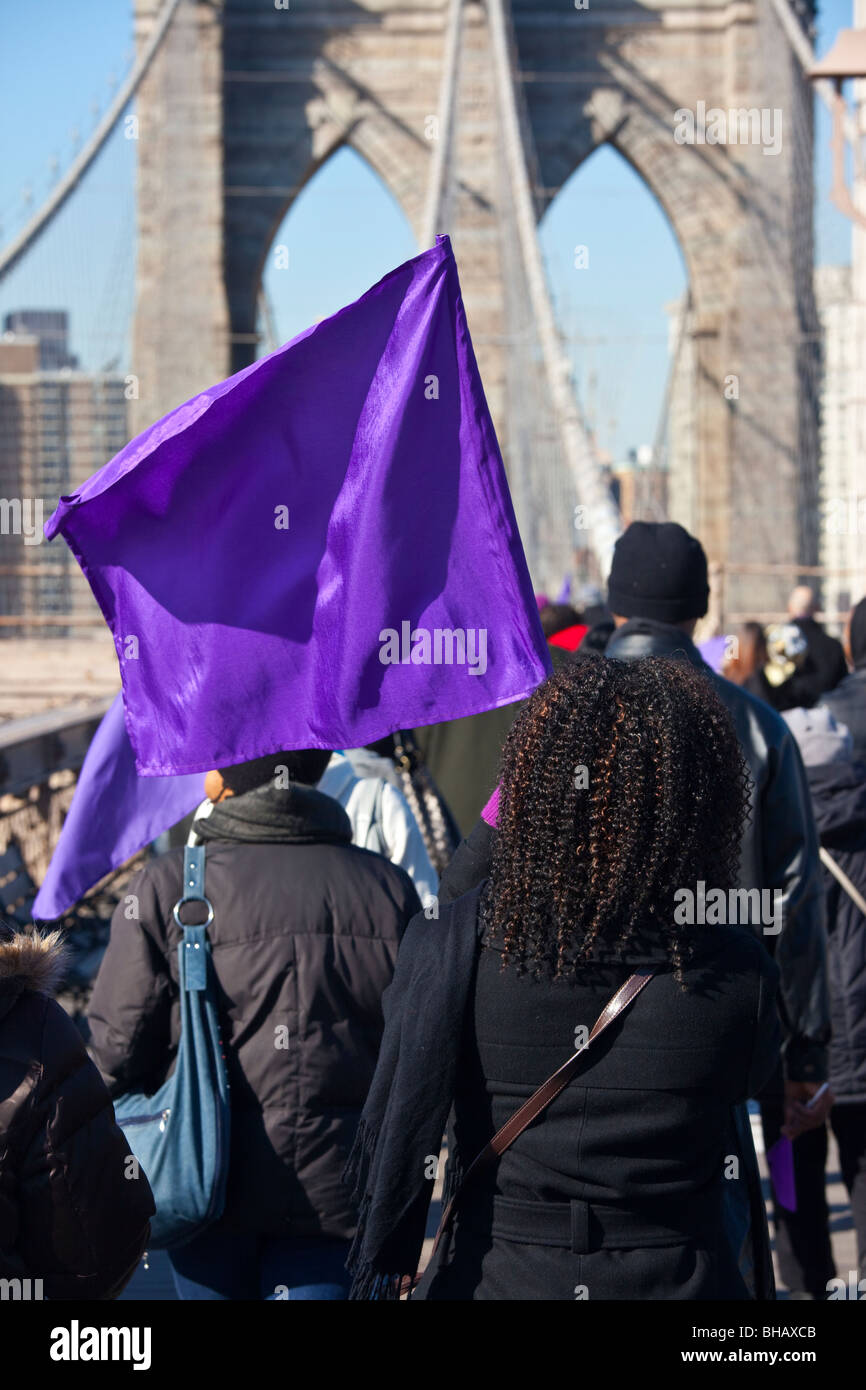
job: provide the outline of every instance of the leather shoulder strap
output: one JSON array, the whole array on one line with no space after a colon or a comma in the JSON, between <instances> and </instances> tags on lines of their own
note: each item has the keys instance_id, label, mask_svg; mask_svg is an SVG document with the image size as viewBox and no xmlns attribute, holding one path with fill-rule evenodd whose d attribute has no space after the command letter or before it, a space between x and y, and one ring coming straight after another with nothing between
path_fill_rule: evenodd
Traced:
<instances>
[{"instance_id":1,"label":"leather shoulder strap","mask_svg":"<svg viewBox=\"0 0 866 1390\"><path fill-rule=\"evenodd\" d=\"M820 860L840 884L843 889L863 914L866 915L866 900L835 860L822 845L819 849Z\"/></svg>"},{"instance_id":2,"label":"leather shoulder strap","mask_svg":"<svg viewBox=\"0 0 866 1390\"><path fill-rule=\"evenodd\" d=\"M607 1003L596 1021L586 1043L574 1052L562 1066L548 1078L499 1130L476 1157L466 1172L462 1182L444 1210L433 1246L434 1254L453 1217L457 1201L471 1178L506 1151L515 1140L547 1107L566 1086L576 1070L580 1059L590 1046L628 1007L649 982L655 973L651 968L633 973Z\"/></svg>"},{"instance_id":3,"label":"leather shoulder strap","mask_svg":"<svg viewBox=\"0 0 866 1390\"><path fill-rule=\"evenodd\" d=\"M464 1183L475 1170L503 1154L516 1139L544 1110L566 1086L577 1068L579 1060L593 1042L616 1018L620 1016L646 985L654 972L647 970L632 974L608 1002L597 1019L586 1043L576 1050L560 1068L548 1078L500 1129L478 1155L466 1173Z\"/></svg>"}]
</instances>

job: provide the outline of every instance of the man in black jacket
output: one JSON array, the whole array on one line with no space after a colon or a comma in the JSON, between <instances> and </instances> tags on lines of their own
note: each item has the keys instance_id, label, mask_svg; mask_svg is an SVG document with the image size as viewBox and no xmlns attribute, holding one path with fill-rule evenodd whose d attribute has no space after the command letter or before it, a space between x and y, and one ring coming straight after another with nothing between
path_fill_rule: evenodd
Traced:
<instances>
[{"instance_id":1,"label":"man in black jacket","mask_svg":"<svg viewBox=\"0 0 866 1390\"><path fill-rule=\"evenodd\" d=\"M381 997L391 980L401 933L421 905L408 874L378 855L352 845L350 820L338 802L314 789L331 754L314 750L281 753L207 775L204 787L214 807L194 828L207 847L204 891L215 912L208 933L219 994L219 1015L229 1074L232 1121L227 1192L223 1216L197 1239L170 1253L180 1296L205 1299L336 1298L346 1296L345 1259L357 1219L341 1177L375 1067L383 1025ZM178 848L150 862L132 882L112 921L111 939L94 988L90 1012L94 1057L114 1096L135 1089L151 1094L162 1084L178 1051L179 1031L177 948L181 934L172 911L182 892L183 851Z\"/></svg>"},{"instance_id":2,"label":"man in black jacket","mask_svg":"<svg viewBox=\"0 0 866 1390\"><path fill-rule=\"evenodd\" d=\"M846 641L848 653L853 669L836 687L823 696L821 702L829 708L837 721L845 725L850 732L853 744L853 757L860 762L866 762L866 599L862 599L852 610L847 624Z\"/></svg>"},{"instance_id":3,"label":"man in black jacket","mask_svg":"<svg viewBox=\"0 0 866 1390\"><path fill-rule=\"evenodd\" d=\"M750 925L775 959L780 971L779 1007L783 1038L780 1071L761 1095L762 1124L767 1149L783 1130L792 1137L824 1122L828 1106L822 1103L813 1115L803 1107L827 1077L830 1028L823 887L816 832L804 769L794 738L781 717L761 700L711 671L691 639L696 623L707 611L709 595L707 560L700 542L675 523L634 522L617 541L609 583L609 604L617 626L605 652L610 659L631 660L653 655L679 657L704 670L730 714L751 773L751 815L741 847L739 883L744 890L767 890L773 909L770 915L763 909L738 925ZM777 1229L784 1223L784 1211L776 1208Z\"/></svg>"},{"instance_id":4,"label":"man in black jacket","mask_svg":"<svg viewBox=\"0 0 866 1390\"><path fill-rule=\"evenodd\" d=\"M617 542L609 586L609 606L618 625L606 648L607 657L628 661L652 655L684 658L703 671L731 715L751 773L751 817L743 840L739 876L742 889L766 890L774 906L772 921L749 921L781 971L780 1004L787 1123L801 1125L804 1120L800 1107L826 1078L830 1025L826 970L824 900L816 832L803 765L795 741L782 718L762 701L710 670L691 639L698 618L706 614L709 594L706 556L699 542L677 524L634 522ZM440 899L447 903L474 886L488 874L493 828L483 818L457 851L440 884Z\"/></svg>"},{"instance_id":5,"label":"man in black jacket","mask_svg":"<svg viewBox=\"0 0 866 1390\"><path fill-rule=\"evenodd\" d=\"M751 817L742 846L739 878L742 888L769 890L778 895L772 921L751 922L779 966L781 974L780 1005L784 1032L783 1057L789 1100L803 1100L826 1079L829 1030L823 893L817 839L804 770L795 741L782 718L748 692L712 672L691 640L697 620L707 612L709 593L706 556L699 542L676 523L633 523L617 542L609 583L609 602L617 627L606 648L607 657L628 661L652 655L681 657L704 671L731 715L752 776Z\"/></svg>"},{"instance_id":6,"label":"man in black jacket","mask_svg":"<svg viewBox=\"0 0 866 1390\"><path fill-rule=\"evenodd\" d=\"M814 616L817 606L815 595L808 586L800 585L791 592L788 605L789 616L806 641L806 650L803 662L784 684L784 708L810 707L822 699L823 694L833 689L848 674L843 648L839 641L828 634Z\"/></svg>"}]
</instances>

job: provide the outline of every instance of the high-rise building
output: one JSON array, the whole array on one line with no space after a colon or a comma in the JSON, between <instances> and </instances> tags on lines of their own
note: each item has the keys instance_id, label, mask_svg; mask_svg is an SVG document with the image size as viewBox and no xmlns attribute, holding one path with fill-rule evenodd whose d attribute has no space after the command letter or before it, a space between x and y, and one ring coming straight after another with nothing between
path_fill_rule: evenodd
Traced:
<instances>
[{"instance_id":1,"label":"high-rise building","mask_svg":"<svg viewBox=\"0 0 866 1390\"><path fill-rule=\"evenodd\" d=\"M864 495L863 510L866 514L866 221L852 223L852 301L855 320L855 367L852 429L855 460L860 491ZM858 79L852 84L856 113L856 123L862 149L866 149L866 79ZM864 525L858 556L858 569L853 578L851 599L854 604L866 595L866 525ZM853 198L862 218L866 220L866 172L861 161L855 162ZM866 0L853 0L853 22L856 29L866 29Z\"/></svg>"},{"instance_id":2,"label":"high-rise building","mask_svg":"<svg viewBox=\"0 0 866 1390\"><path fill-rule=\"evenodd\" d=\"M866 335L863 296L855 294L856 278L851 265L817 267L815 271L815 297L821 327L822 353L820 381L820 500L819 562L827 572L822 582L810 581L820 589L822 609L829 615L841 615L866 592L866 459L864 428L866 397L866 370L862 364ZM694 442L697 434L693 319L684 296L666 307L669 318L670 381L667 408L667 427L661 464L667 464L667 507L669 517L694 532L696 528L697 463ZM759 554L742 558L763 559Z\"/></svg>"},{"instance_id":3,"label":"high-rise building","mask_svg":"<svg viewBox=\"0 0 866 1390\"><path fill-rule=\"evenodd\" d=\"M17 310L5 315L3 325L4 335L34 338L38 344L39 367L47 371L78 367L78 359L68 351L69 315L64 310Z\"/></svg>"},{"instance_id":4,"label":"high-rise building","mask_svg":"<svg viewBox=\"0 0 866 1390\"><path fill-rule=\"evenodd\" d=\"M656 460L652 445L645 444L628 450L625 459L614 464L611 469L615 490L624 528L636 520L657 522L667 520L667 472Z\"/></svg>"},{"instance_id":5,"label":"high-rise building","mask_svg":"<svg viewBox=\"0 0 866 1390\"><path fill-rule=\"evenodd\" d=\"M7 329L0 338L0 637L57 637L81 634L102 621L88 584L65 543L45 543L41 528L62 495L70 494L128 441L126 386L123 375L80 372L67 348L67 315L61 312L24 311L6 316Z\"/></svg>"},{"instance_id":6,"label":"high-rise building","mask_svg":"<svg viewBox=\"0 0 866 1390\"><path fill-rule=\"evenodd\" d=\"M815 273L816 302L822 327L823 365L821 392L821 563L827 570L822 592L822 606L828 614L844 614L866 591L866 476L863 471L863 452L858 446L857 425L858 398L865 390L859 375L858 356L860 349L857 305L854 300L851 266L818 266Z\"/></svg>"}]
</instances>

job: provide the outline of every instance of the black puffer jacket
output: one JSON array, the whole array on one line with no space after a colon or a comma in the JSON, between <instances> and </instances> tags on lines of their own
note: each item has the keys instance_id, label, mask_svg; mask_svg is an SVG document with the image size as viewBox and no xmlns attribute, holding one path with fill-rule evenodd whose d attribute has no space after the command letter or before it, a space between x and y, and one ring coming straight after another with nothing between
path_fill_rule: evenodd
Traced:
<instances>
[{"instance_id":1,"label":"black puffer jacket","mask_svg":"<svg viewBox=\"0 0 866 1390\"><path fill-rule=\"evenodd\" d=\"M824 872L827 903L828 959L831 992L832 1032L830 1051L830 1081L837 1103L866 1102L866 919L826 866ZM821 843L858 890L866 898L866 765L840 762L806 768Z\"/></svg>"},{"instance_id":2,"label":"black puffer jacket","mask_svg":"<svg viewBox=\"0 0 866 1390\"><path fill-rule=\"evenodd\" d=\"M0 925L0 1279L41 1281L41 1296L50 1299L103 1299L117 1296L131 1276L146 1243L154 1203L146 1179L140 1172L134 1181L127 1177L128 1144L115 1122L111 1101L73 1023L51 994L59 977L61 960L57 934L43 936L14 933ZM30 1297L40 1297L39 1285L30 1282Z\"/></svg>"},{"instance_id":3,"label":"black puffer jacket","mask_svg":"<svg viewBox=\"0 0 866 1390\"><path fill-rule=\"evenodd\" d=\"M782 1053L786 1078L797 1081L823 1081L827 1076L830 1017L827 979L824 898L816 832L805 773L796 743L784 720L762 701L711 671L688 636L676 627L644 619L632 619L618 628L607 645L606 657L629 661L649 656L682 657L704 671L731 716L751 773L751 816L742 842L738 884L744 888L781 890L781 930L766 932L766 924L754 928L780 969L780 1008L784 1039Z\"/></svg>"},{"instance_id":4,"label":"black puffer jacket","mask_svg":"<svg viewBox=\"0 0 866 1390\"><path fill-rule=\"evenodd\" d=\"M381 995L390 982L402 931L420 905L410 877L380 856L352 845L350 820L336 800L296 784L283 791L265 787L225 801L200 828L207 841L205 891L216 912L209 934L220 995L218 1007L228 1060L232 1117L231 1152L225 1212L219 1224L223 1230L349 1238L356 1218L340 1178L375 1067L382 1030ZM128 920L123 902L114 915L110 942L93 992L90 1014L94 1056L113 1093L159 1088L174 1062L179 1038L177 950L180 934L172 915L181 891L183 850L177 849L151 862L129 886L138 904L139 920ZM191 905L184 920L195 920Z\"/></svg>"}]
</instances>

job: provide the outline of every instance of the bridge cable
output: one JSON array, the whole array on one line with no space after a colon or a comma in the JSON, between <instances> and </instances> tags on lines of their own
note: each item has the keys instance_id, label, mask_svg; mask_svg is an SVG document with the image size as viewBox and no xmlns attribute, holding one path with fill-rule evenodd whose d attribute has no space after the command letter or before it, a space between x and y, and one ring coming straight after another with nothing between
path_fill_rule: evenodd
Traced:
<instances>
[{"instance_id":1,"label":"bridge cable","mask_svg":"<svg viewBox=\"0 0 866 1390\"><path fill-rule=\"evenodd\" d=\"M18 236L0 255L0 279L12 268L41 234L75 189L122 117L129 102L135 94L162 42L181 0L166 0L163 9L142 53L89 141L51 195Z\"/></svg>"},{"instance_id":2,"label":"bridge cable","mask_svg":"<svg viewBox=\"0 0 866 1390\"><path fill-rule=\"evenodd\" d=\"M447 221L451 187L450 177L459 54L459 42L462 14L462 0L450 0L444 43L442 80L440 90L437 137L434 145L433 158L422 225L421 248L426 249L433 244L437 232Z\"/></svg>"},{"instance_id":3,"label":"bridge cable","mask_svg":"<svg viewBox=\"0 0 866 1390\"><path fill-rule=\"evenodd\" d=\"M502 0L487 0L494 60L494 71L506 158L515 205L517 229L532 309L562 447L577 490L579 500L587 509L590 518L589 539L603 580L609 572L614 544L622 529L622 521L595 454L590 435L575 398L570 363L563 349L549 292L538 235L535 210L517 104L508 25Z\"/></svg>"}]
</instances>

